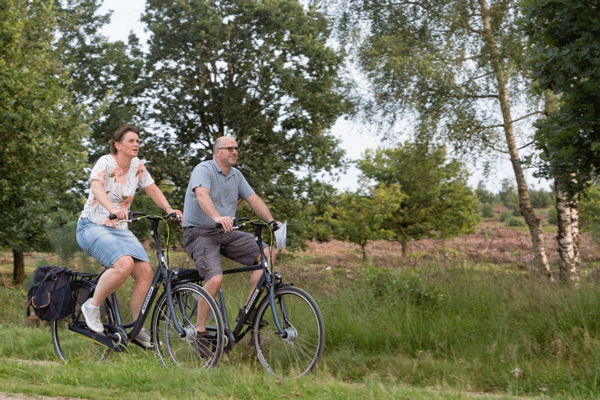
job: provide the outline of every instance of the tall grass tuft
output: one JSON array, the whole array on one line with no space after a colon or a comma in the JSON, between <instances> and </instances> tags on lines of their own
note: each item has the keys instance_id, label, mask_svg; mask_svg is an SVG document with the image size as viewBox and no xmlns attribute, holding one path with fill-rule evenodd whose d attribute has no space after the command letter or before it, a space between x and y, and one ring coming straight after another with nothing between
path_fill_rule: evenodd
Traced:
<instances>
[{"instance_id":1,"label":"tall grass tuft","mask_svg":"<svg viewBox=\"0 0 600 400\"><path fill-rule=\"evenodd\" d=\"M584 390L596 394L600 351L600 287L585 281L579 289L567 287L547 281L534 273L502 270L495 266L472 265L462 262L450 267L439 268L433 263L417 271L373 269L363 271L363 277L335 297L321 300L326 318L328 362L347 368L338 368L340 378L351 380L361 378L368 371L376 371L382 376L393 376L405 383L423 385L437 385L443 382L489 391L501 390L518 393L558 393ZM348 356L357 362L347 363Z\"/></svg>"}]
</instances>

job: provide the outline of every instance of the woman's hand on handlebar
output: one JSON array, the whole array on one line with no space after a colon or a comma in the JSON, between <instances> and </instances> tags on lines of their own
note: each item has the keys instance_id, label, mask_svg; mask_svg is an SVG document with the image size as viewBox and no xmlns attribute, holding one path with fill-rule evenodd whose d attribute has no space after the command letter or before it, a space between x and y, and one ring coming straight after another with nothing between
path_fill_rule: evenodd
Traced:
<instances>
[{"instance_id":1,"label":"woman's hand on handlebar","mask_svg":"<svg viewBox=\"0 0 600 400\"><path fill-rule=\"evenodd\" d=\"M109 218L112 219L116 219L120 221L123 220L129 220L128 210L126 209L119 209L112 213L111 213Z\"/></svg>"}]
</instances>

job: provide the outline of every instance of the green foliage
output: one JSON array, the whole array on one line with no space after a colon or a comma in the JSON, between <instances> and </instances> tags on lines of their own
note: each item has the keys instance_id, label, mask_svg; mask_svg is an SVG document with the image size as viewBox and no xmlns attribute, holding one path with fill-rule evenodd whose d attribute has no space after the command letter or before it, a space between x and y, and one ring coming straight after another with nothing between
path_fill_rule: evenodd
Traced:
<instances>
[{"instance_id":1,"label":"green foliage","mask_svg":"<svg viewBox=\"0 0 600 400\"><path fill-rule=\"evenodd\" d=\"M498 146L505 138L498 128L511 122L504 120L499 104L499 81L503 80L512 102L521 104L528 112L536 106L529 95L520 97L528 80L525 62L528 52L525 35L515 23L520 11L515 0L489 4L489 11L482 6L488 2L433 0L426 3L418 2L399 3L382 0L326 0L327 8L340 42L354 55L355 65L369 82L369 96L363 94L365 85L357 81L354 86L359 100L359 109L369 122L380 125L383 132L412 133L424 141L441 139L453 145L456 152L475 157L485 157L490 149L499 150ZM491 33L485 31L481 17L489 12L492 17ZM410 123L402 126L401 130L387 128L403 121L406 116ZM502 60L496 63L495 45ZM504 143L505 151L510 143Z\"/></svg>"},{"instance_id":2,"label":"green foliage","mask_svg":"<svg viewBox=\"0 0 600 400\"><path fill-rule=\"evenodd\" d=\"M522 217L519 217L512 215L505 220L505 224L510 227L519 227L526 226L526 225Z\"/></svg>"},{"instance_id":3,"label":"green foliage","mask_svg":"<svg viewBox=\"0 0 600 400\"><path fill-rule=\"evenodd\" d=\"M487 219L492 218L494 217L493 206L489 203L484 203L482 207L482 217Z\"/></svg>"},{"instance_id":4,"label":"green foliage","mask_svg":"<svg viewBox=\"0 0 600 400\"><path fill-rule=\"evenodd\" d=\"M509 179L502 179L502 187L499 193L499 195L503 205L507 208L512 210L518 213L519 211L519 201L517 192L515 187L514 182Z\"/></svg>"},{"instance_id":5,"label":"green foliage","mask_svg":"<svg viewBox=\"0 0 600 400\"><path fill-rule=\"evenodd\" d=\"M518 142L515 136L515 123L519 120L519 131L531 132L528 126L541 111L539 98L528 90L531 80L526 63L530 51L526 35L516 23L520 16L521 8L516 0L498 2L431 0L424 2L399 2L380 0L326 0L341 42L355 58L354 66L362 73L361 80L368 80L369 86L358 80L351 85L360 101L357 107L364 119L380 126L381 132L392 132L386 136L410 134L419 143L443 143L452 146L453 153L461 155L463 160L474 158L487 163L496 151L509 153L512 162L514 175L521 194L527 191ZM534 239L536 259L545 262L540 256L543 244L538 221L525 195L520 197L523 213ZM420 231L436 231L424 225ZM519 110L519 116L512 115L511 110ZM528 142L527 138L520 136L519 141Z\"/></svg>"},{"instance_id":6,"label":"green foliage","mask_svg":"<svg viewBox=\"0 0 600 400\"><path fill-rule=\"evenodd\" d=\"M344 193L335 198L334 204L328 206L327 211L322 218L315 220L317 224L324 222L329 224L332 228L333 236L338 239L355 243L361 246L364 260L366 256L365 246L369 240L386 239L393 237L394 233L383 228L384 224L397 213L401 203L406 196L400 190L398 185L387 186L383 184L372 191L371 197L354 193Z\"/></svg>"},{"instance_id":7,"label":"green foliage","mask_svg":"<svg viewBox=\"0 0 600 400\"><path fill-rule=\"evenodd\" d=\"M498 204L501 202L498 194L495 194L485 189L484 185L482 181L480 181L477 187L474 192L478 199L481 204L488 204L493 205Z\"/></svg>"},{"instance_id":8,"label":"green foliage","mask_svg":"<svg viewBox=\"0 0 600 400\"><path fill-rule=\"evenodd\" d=\"M596 237L599 233L600 227L600 188L596 185L592 185L583 192L580 200L579 209L579 214L580 228L582 232L593 232Z\"/></svg>"},{"instance_id":9,"label":"green foliage","mask_svg":"<svg viewBox=\"0 0 600 400\"><path fill-rule=\"evenodd\" d=\"M553 225L557 225L558 223L558 213L555 207L551 207L548 211L548 215L547 216L548 220L548 224Z\"/></svg>"},{"instance_id":10,"label":"green foliage","mask_svg":"<svg viewBox=\"0 0 600 400\"><path fill-rule=\"evenodd\" d=\"M543 190L542 188L538 190L530 190L529 192L531 204L534 209L542 209L554 205L554 196L552 192Z\"/></svg>"},{"instance_id":11,"label":"green foliage","mask_svg":"<svg viewBox=\"0 0 600 400\"><path fill-rule=\"evenodd\" d=\"M129 38L129 43L125 44L121 41L111 42L100 32L110 21L110 14L100 14L101 0L64 0L56 2L60 7L57 14L58 30L55 46L62 62L68 70L69 76L68 86L78 104L88 104L87 113L93 120L90 126L91 132L87 141L89 153L89 163L93 164L101 156L108 153L108 142L115 130L127 122L143 125L140 114L143 104L148 101L139 97L148 82L144 81L143 68L144 64L143 55L137 38L132 34ZM82 186L81 190L88 189Z\"/></svg>"},{"instance_id":12,"label":"green foliage","mask_svg":"<svg viewBox=\"0 0 600 400\"><path fill-rule=\"evenodd\" d=\"M523 9L524 14L523 23L524 30L530 36L532 44L531 70L540 91L548 90L559 96L557 107L551 107L547 118L539 121L535 139L537 148L542 151L542 163L540 167L540 175L547 177L560 179L562 186L572 195L579 193L590 185L594 172L600 165L600 148L597 144L600 133L600 122L598 106L600 102L600 71L597 66L600 53L600 16L598 2L591 0L526 0Z\"/></svg>"},{"instance_id":13,"label":"green foliage","mask_svg":"<svg viewBox=\"0 0 600 400\"><path fill-rule=\"evenodd\" d=\"M511 211L507 209L505 209L501 212L500 217L500 222L505 222L513 216Z\"/></svg>"},{"instance_id":14,"label":"green foliage","mask_svg":"<svg viewBox=\"0 0 600 400\"><path fill-rule=\"evenodd\" d=\"M54 221L50 223L46 230L53 252L57 254L64 263L66 263L72 259L77 253L82 253L82 249L77 242L76 237L76 233L77 219L74 219L62 226Z\"/></svg>"},{"instance_id":15,"label":"green foliage","mask_svg":"<svg viewBox=\"0 0 600 400\"><path fill-rule=\"evenodd\" d=\"M156 100L146 115L154 127L151 137L145 140L142 152L149 161L149 169L155 178L168 180L174 184L174 204L183 204L183 196L192 170L197 163L211 158L214 139L223 135L233 135L241 149L237 166L257 193L265 200L278 220L288 219L294 227L289 234L301 236L309 231L308 198L319 193L324 187L316 182L317 174L338 170L342 165L343 151L338 148L339 141L327 132L348 106L339 92L338 70L342 64L343 57L328 45L329 33L325 18L311 7L305 10L297 1L287 0L267 1L248 0L238 1L180 1L150 0L142 18L152 35L147 61L149 86L146 94Z\"/></svg>"},{"instance_id":16,"label":"green foliage","mask_svg":"<svg viewBox=\"0 0 600 400\"><path fill-rule=\"evenodd\" d=\"M401 201L399 211L387 218L383 226L394 233L394 239L403 243L403 250L410 240L416 240L426 237L446 238L472 231L480 220L478 215L479 203L476 197L466 183L468 174L459 161L446 159L445 147L425 146L414 143L406 143L390 149L367 150L363 159L357 163L363 177L379 185L398 185L405 197Z\"/></svg>"},{"instance_id":17,"label":"green foliage","mask_svg":"<svg viewBox=\"0 0 600 400\"><path fill-rule=\"evenodd\" d=\"M43 229L51 220L63 224L72 218L72 213L77 204L76 197L71 191L76 181L81 180L86 154L82 142L87 132L86 121L82 118L86 113L84 107L76 105L71 94L64 86L68 79L65 68L52 46L53 33L57 25L54 1L37 0L29 2L1 1L0 6L0 103L3 107L0 111L0 224L0 245L20 252L49 249L48 239Z\"/></svg>"},{"instance_id":18,"label":"green foliage","mask_svg":"<svg viewBox=\"0 0 600 400\"><path fill-rule=\"evenodd\" d=\"M443 300L443 295L441 295L435 287L429 288L425 288L420 275L418 272L414 272L400 276L384 268L369 268L367 275L366 280L372 288L375 299L400 304L410 303L419 307L432 307L438 302Z\"/></svg>"}]
</instances>

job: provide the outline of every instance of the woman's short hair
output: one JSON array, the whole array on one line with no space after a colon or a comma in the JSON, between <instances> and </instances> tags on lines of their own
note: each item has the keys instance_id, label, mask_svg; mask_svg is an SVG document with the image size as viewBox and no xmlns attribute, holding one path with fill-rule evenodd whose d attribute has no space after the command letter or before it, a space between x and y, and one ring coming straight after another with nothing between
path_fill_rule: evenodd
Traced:
<instances>
[{"instance_id":1,"label":"woman's short hair","mask_svg":"<svg viewBox=\"0 0 600 400\"><path fill-rule=\"evenodd\" d=\"M114 132L112 139L109 140L110 150L111 154L117 154L117 150L115 144L122 141L123 137L127 132L131 132L135 133L139 135L140 131L132 125L126 124L121 127Z\"/></svg>"}]
</instances>

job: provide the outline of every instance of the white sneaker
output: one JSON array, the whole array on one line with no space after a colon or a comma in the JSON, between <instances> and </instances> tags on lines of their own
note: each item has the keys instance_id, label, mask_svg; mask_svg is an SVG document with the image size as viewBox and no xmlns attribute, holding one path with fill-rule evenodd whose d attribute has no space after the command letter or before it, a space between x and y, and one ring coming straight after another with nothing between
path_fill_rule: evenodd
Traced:
<instances>
[{"instance_id":1,"label":"white sneaker","mask_svg":"<svg viewBox=\"0 0 600 400\"><path fill-rule=\"evenodd\" d=\"M89 299L82 305L81 310L83 315L86 323L89 329L96 333L100 333L104 331L103 325L100 320L100 307L91 304L91 299Z\"/></svg>"},{"instance_id":2,"label":"white sneaker","mask_svg":"<svg viewBox=\"0 0 600 400\"><path fill-rule=\"evenodd\" d=\"M138 334L133 340L143 347L147 348L152 347L153 347L153 345L151 341L151 337L148 331L144 328L142 328Z\"/></svg>"}]
</instances>

